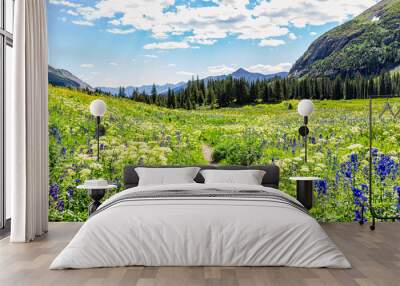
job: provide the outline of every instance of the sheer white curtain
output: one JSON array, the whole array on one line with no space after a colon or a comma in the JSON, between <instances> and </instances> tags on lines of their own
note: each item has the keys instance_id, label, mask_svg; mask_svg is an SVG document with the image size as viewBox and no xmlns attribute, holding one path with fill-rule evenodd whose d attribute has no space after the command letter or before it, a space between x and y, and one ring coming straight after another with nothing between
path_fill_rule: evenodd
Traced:
<instances>
[{"instance_id":1,"label":"sheer white curtain","mask_svg":"<svg viewBox=\"0 0 400 286\"><path fill-rule=\"evenodd\" d=\"M7 110L6 117L6 187L11 189L11 233L10 242L28 242L47 231L48 223L48 95L48 66L47 43L46 0L17 0L15 4L14 60L13 85L13 94L6 99Z\"/></svg>"}]
</instances>

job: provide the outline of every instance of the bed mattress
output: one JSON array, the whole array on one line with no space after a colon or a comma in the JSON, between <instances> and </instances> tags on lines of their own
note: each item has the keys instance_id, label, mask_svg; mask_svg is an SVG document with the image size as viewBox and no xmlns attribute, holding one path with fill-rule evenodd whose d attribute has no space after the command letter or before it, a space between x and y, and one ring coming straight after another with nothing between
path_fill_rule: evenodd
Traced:
<instances>
[{"instance_id":1,"label":"bed mattress","mask_svg":"<svg viewBox=\"0 0 400 286\"><path fill-rule=\"evenodd\" d=\"M125 190L111 197L100 206L97 212L89 218L72 240L51 264L50 269L109 267L141 265L148 266L272 266L350 268L350 264L343 254L320 226L295 199L276 189L260 186L232 184L195 184L188 184L138 187Z\"/></svg>"}]
</instances>

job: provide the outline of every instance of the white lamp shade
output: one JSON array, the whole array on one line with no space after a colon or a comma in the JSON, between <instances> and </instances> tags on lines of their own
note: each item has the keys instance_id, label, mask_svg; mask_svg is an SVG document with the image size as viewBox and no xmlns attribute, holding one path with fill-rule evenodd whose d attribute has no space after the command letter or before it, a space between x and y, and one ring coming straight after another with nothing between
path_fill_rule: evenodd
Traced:
<instances>
[{"instance_id":1,"label":"white lamp shade","mask_svg":"<svg viewBox=\"0 0 400 286\"><path fill-rule=\"evenodd\" d=\"M93 101L92 101L90 105L90 111L92 115L97 116L102 116L105 114L106 110L106 105L104 101L98 99Z\"/></svg>"},{"instance_id":2,"label":"white lamp shade","mask_svg":"<svg viewBox=\"0 0 400 286\"><path fill-rule=\"evenodd\" d=\"M303 116L307 116L313 112L314 108L314 106L311 100L307 99L303 99L305 100L301 100L298 105L298 113Z\"/></svg>"}]
</instances>

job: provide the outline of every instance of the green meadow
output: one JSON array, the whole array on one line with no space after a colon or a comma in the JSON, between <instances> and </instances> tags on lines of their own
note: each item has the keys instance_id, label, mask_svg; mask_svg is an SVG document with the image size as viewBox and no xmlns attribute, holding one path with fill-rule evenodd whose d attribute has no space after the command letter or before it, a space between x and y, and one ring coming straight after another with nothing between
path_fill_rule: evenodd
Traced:
<instances>
[{"instance_id":1,"label":"green meadow","mask_svg":"<svg viewBox=\"0 0 400 286\"><path fill-rule=\"evenodd\" d=\"M119 185L119 189L107 194L123 190L122 171L125 164L164 165L218 164L225 165L253 165L275 163L281 168L281 190L290 194L295 195L295 184L289 180L290 176L314 175L323 179L315 187L315 205L310 214L321 221L359 221L362 212L369 218L367 195L368 189L368 100L314 101L315 111L310 115L309 158L307 165L303 162L304 150L302 140L297 133L303 119L297 113L297 101L284 101L278 104L261 104L234 108L183 110L169 109L141 103L128 99L101 97L107 104L107 111L102 121L107 133L101 137L101 160L96 162L97 146L95 137L95 121L89 111L90 102L99 97L68 89L49 86L49 104L50 168L49 217L51 221L84 221L87 217L87 207L90 201L84 190L76 190L77 185L90 178L104 178ZM398 174L400 133L400 119L387 112L380 119L380 113L387 99L375 99L374 104L374 141L373 173L374 203L382 214L394 214L399 212L400 178ZM400 108L400 99L390 99L395 114Z\"/></svg>"}]
</instances>

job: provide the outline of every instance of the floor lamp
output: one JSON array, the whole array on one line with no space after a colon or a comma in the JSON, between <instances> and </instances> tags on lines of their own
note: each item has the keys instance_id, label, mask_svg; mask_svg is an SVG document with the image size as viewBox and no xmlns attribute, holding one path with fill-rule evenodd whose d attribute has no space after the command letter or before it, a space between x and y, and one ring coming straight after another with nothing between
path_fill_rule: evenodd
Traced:
<instances>
[{"instance_id":1,"label":"floor lamp","mask_svg":"<svg viewBox=\"0 0 400 286\"><path fill-rule=\"evenodd\" d=\"M314 108L312 101L308 99L304 99L299 102L298 107L298 113L302 116L304 117L304 125L299 128L299 133L303 138L304 139L305 153L304 160L306 164L307 162L307 137L309 133L309 130L307 126L308 124L308 116L313 112Z\"/></svg>"},{"instance_id":2,"label":"floor lamp","mask_svg":"<svg viewBox=\"0 0 400 286\"><path fill-rule=\"evenodd\" d=\"M99 161L100 157L100 146L99 139L101 131L100 129L100 125L101 117L105 114L106 110L106 106L105 102L99 99L92 101L90 105L90 111L92 115L96 117L96 129L97 149L97 161ZM104 130L101 132L104 133Z\"/></svg>"}]
</instances>

